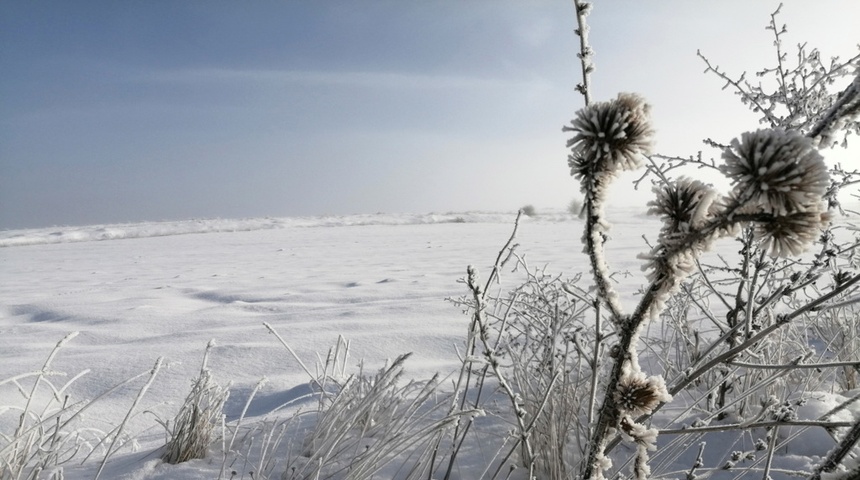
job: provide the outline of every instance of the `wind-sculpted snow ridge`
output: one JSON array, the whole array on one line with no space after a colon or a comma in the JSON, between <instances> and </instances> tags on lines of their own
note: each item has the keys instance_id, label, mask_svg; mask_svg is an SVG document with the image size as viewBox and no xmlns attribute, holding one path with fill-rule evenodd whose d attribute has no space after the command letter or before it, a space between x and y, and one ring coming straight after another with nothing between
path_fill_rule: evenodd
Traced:
<instances>
[{"instance_id":1,"label":"wind-sculpted snow ridge","mask_svg":"<svg viewBox=\"0 0 860 480\"><path fill-rule=\"evenodd\" d=\"M466 212L428 213L424 214L388 213L318 216L306 217L267 217L240 219L199 219L175 221L131 223L82 226L70 226L0 231L0 247L126 239L191 234L237 232L300 227L326 227L372 225L410 225L452 223L510 223L516 212L489 212L473 211ZM575 220L574 216L560 210L546 212L534 217L530 217L530 221L554 222Z\"/></svg>"}]
</instances>

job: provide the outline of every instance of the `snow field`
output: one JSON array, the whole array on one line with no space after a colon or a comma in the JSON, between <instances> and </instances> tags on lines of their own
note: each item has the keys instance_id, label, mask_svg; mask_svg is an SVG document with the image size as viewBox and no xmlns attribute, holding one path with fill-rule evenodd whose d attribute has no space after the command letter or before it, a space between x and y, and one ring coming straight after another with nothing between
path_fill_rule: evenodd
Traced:
<instances>
[{"instance_id":1,"label":"snow field","mask_svg":"<svg viewBox=\"0 0 860 480\"><path fill-rule=\"evenodd\" d=\"M3 232L0 252L0 380L39 369L56 343L70 332L80 332L55 358L51 369L72 375L90 370L69 387L71 399L91 399L115 385L152 368L159 356L165 363L125 431L139 444L138 454L122 450L109 465L112 478L194 478L216 474L219 466L206 461L176 466L161 465L153 451L165 443L164 430L153 418L172 419L197 375L207 341L216 340L208 362L215 380L232 388L225 410L228 420L236 420L258 380L267 379L249 407L247 417L257 418L308 393L308 377L262 322L272 325L312 370L340 335L350 341L351 366L364 359L365 371L374 372L399 354L413 352L406 364L406 378L429 379L435 372L450 376L460 367L454 348L462 346L469 318L445 298L464 296L466 287L458 281L472 263L485 278L497 253L510 234L515 214L451 214L439 220L423 216L387 215L307 219L301 224L269 219L129 225ZM523 218L516 241L530 266L571 276L588 268L580 240L582 224L565 213ZM642 277L636 255L647 250L642 234L654 239L660 224L634 210L609 211L613 224L607 258L614 271L630 271L631 277L617 276L623 307L632 309ZM140 389L141 381L125 386L93 406L86 416L89 425L106 431L120 423ZM830 447L822 431L811 431L808 441L793 444L790 462L803 469ZM822 391L821 401L803 407L812 419L845 398ZM462 478L473 478L488 452L472 452L464 458ZM92 478L93 465L66 469L66 478ZM503 290L516 286L522 277L506 268L502 274ZM719 242L720 251L730 253L737 247L729 240ZM0 407L12 399L12 390L0 390ZM17 416L0 415L3 432ZM691 460L683 456L678 465L689 465ZM725 441L738 441L729 433Z\"/></svg>"}]
</instances>

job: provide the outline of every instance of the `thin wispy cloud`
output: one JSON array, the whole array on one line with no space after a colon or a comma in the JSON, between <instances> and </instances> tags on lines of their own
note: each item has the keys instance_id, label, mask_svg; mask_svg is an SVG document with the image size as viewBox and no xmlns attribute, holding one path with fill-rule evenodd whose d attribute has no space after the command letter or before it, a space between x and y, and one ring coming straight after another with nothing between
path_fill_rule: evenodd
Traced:
<instances>
[{"instance_id":1,"label":"thin wispy cloud","mask_svg":"<svg viewBox=\"0 0 860 480\"><path fill-rule=\"evenodd\" d=\"M147 75L146 79L155 82L192 84L197 85L211 83L260 84L266 86L292 85L365 88L408 89L438 90L453 89L493 89L528 88L541 80L521 80L517 79L437 74L373 71L277 70L265 69L194 68L163 71Z\"/></svg>"}]
</instances>

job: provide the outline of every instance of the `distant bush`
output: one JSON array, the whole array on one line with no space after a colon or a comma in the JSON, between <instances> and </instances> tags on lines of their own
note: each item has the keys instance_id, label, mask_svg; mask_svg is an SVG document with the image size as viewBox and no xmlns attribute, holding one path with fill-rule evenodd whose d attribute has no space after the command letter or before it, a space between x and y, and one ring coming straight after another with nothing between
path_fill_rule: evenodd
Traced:
<instances>
[{"instance_id":1,"label":"distant bush","mask_svg":"<svg viewBox=\"0 0 860 480\"><path fill-rule=\"evenodd\" d=\"M520 210L523 214L529 217L533 217L537 216L537 212L534 206L529 204L522 207Z\"/></svg>"},{"instance_id":2,"label":"distant bush","mask_svg":"<svg viewBox=\"0 0 860 480\"><path fill-rule=\"evenodd\" d=\"M575 198L570 201L567 207L567 211L572 215L579 217L583 214L583 201L579 198Z\"/></svg>"}]
</instances>

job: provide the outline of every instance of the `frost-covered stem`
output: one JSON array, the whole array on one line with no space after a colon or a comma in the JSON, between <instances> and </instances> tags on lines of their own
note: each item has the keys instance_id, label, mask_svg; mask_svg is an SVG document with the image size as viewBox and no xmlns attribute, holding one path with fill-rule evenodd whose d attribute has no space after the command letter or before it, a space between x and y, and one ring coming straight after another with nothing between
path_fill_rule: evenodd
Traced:
<instances>
[{"instance_id":1,"label":"frost-covered stem","mask_svg":"<svg viewBox=\"0 0 860 480\"><path fill-rule=\"evenodd\" d=\"M669 393L673 395L679 392L703 374L709 371L715 366L740 353L749 347L765 338L774 331L787 324L795 318L809 311L814 311L828 300L840 294L860 280L860 273L821 297L799 309L787 314L779 316L776 322L764 328L755 335L751 337L741 344L734 348L729 350L707 362L689 374L674 387L669 389Z\"/></svg>"},{"instance_id":2,"label":"frost-covered stem","mask_svg":"<svg viewBox=\"0 0 860 480\"><path fill-rule=\"evenodd\" d=\"M523 445L525 457L524 461L529 471L528 479L534 478L535 454L529 438L531 429L525 422L525 417L527 413L517 401L518 396L509 384L500 369L499 361L495 353L495 347L491 345L488 336L489 327L486 323L484 317L484 293L477 282L477 271L470 265L467 270L467 286L472 294L474 302L474 319L480 339L484 348L484 355L498 381L499 385L511 401L520 433L519 440Z\"/></svg>"},{"instance_id":3,"label":"frost-covered stem","mask_svg":"<svg viewBox=\"0 0 860 480\"><path fill-rule=\"evenodd\" d=\"M670 395L675 395L719 364L724 362L728 359L736 356L743 351L767 337L774 331L788 323L798 316L807 312L826 308L823 304L834 297L839 295L855 284L860 282L860 273L824 295L795 311L785 315L780 316L777 322L763 329L757 334L738 346L723 353L705 363L685 376L680 382L668 390ZM707 358L713 348L724 340L720 339L716 341L708 351L701 358ZM722 337L734 334L743 324L739 324ZM611 451L619 442L617 438L608 446L607 451ZM660 410L665 404L661 403L652 410L650 416ZM637 419L637 423L643 421L645 417Z\"/></svg>"},{"instance_id":4,"label":"frost-covered stem","mask_svg":"<svg viewBox=\"0 0 860 480\"><path fill-rule=\"evenodd\" d=\"M665 282L673 282L677 279L671 273L667 273L656 278L646 292L632 316L623 318L619 315L615 318L620 334L619 342L616 346L618 354L614 361L611 372L608 378L603 403L600 408L597 421L590 440L588 453L582 471L582 477L587 480L602 477L598 464L605 452L610 432L618 421L619 410L613 394L617 389L626 363L631 361L636 352L634 343L645 320L650 317L652 309L662 295L666 295ZM747 220L746 215L733 215L741 204L735 203L726 207L726 213L697 230L691 232L675 246L666 250L665 255L669 259L689 249L699 241L706 238L718 230L734 223ZM595 264L593 250L589 250L593 268ZM597 280L602 277L595 273Z\"/></svg>"},{"instance_id":5,"label":"frost-covered stem","mask_svg":"<svg viewBox=\"0 0 860 480\"><path fill-rule=\"evenodd\" d=\"M823 473L832 472L850 452L860 439L860 419L853 426L845 435L839 445L830 452L828 456L815 470L809 480L820 480Z\"/></svg>"},{"instance_id":6,"label":"frost-covered stem","mask_svg":"<svg viewBox=\"0 0 860 480\"><path fill-rule=\"evenodd\" d=\"M588 422L589 430L593 424L594 418L594 410L597 399L597 393L601 348L604 337L601 328L601 320L600 301L594 301L595 317L595 343L591 362L592 372L588 408Z\"/></svg>"},{"instance_id":7,"label":"frost-covered stem","mask_svg":"<svg viewBox=\"0 0 860 480\"><path fill-rule=\"evenodd\" d=\"M514 226L511 234L504 246L500 250L494 263L494 265L488 278L482 294L482 298L486 298L486 294L494 280L498 279L500 270L511 256L513 253L516 245L512 246L517 234L520 220L523 214L523 210L521 208L518 212L514 222Z\"/></svg>"},{"instance_id":8,"label":"frost-covered stem","mask_svg":"<svg viewBox=\"0 0 860 480\"><path fill-rule=\"evenodd\" d=\"M663 429L659 430L659 435L693 435L705 433L744 430L748 430L758 428L770 428L780 426L817 427L828 429L850 427L855 424L851 422L831 422L815 420L793 420L789 421L771 421L750 423L746 422L741 423L714 425L701 427L672 429Z\"/></svg>"},{"instance_id":9,"label":"frost-covered stem","mask_svg":"<svg viewBox=\"0 0 860 480\"><path fill-rule=\"evenodd\" d=\"M797 310L785 315L785 321L789 321L807 312L814 312L829 309L831 304L824 305L825 302L839 295L855 284L860 280L860 274L857 274L835 288L826 294L811 302Z\"/></svg>"},{"instance_id":10,"label":"frost-covered stem","mask_svg":"<svg viewBox=\"0 0 860 480\"><path fill-rule=\"evenodd\" d=\"M598 225L602 222L603 211L602 200L596 199L594 195L587 194L585 199L586 207L586 222L584 238L586 248L598 293L598 299L602 300L608 308L614 324L620 322L622 315L617 300L618 296L611 284L608 275L609 270L605 260L603 228ZM596 187L592 187L590 191L595 191Z\"/></svg>"},{"instance_id":11,"label":"frost-covered stem","mask_svg":"<svg viewBox=\"0 0 860 480\"><path fill-rule=\"evenodd\" d=\"M751 346L757 343L798 316L810 311L825 308L822 304L844 292L860 280L860 273L825 295L797 310L785 315L780 316L778 321L762 330L739 345L706 362L686 376L667 392L671 395L675 395L704 374L710 371L717 365L733 358ZM624 362L629 354L633 340L657 298L663 282L673 280L666 275L652 282L632 316L625 320L618 346L619 356L616 360L608 380L607 392L612 392L617 388ZM587 479L591 478L594 461L606 451L610 450L619 443L615 440L609 445L606 437L617 414L617 406L612 395L606 395L592 439L587 463L583 468L583 478ZM762 221L772 218L771 214L733 214L741 206L736 203L726 207L726 214L715 219L697 231L692 232L675 247L666 252L667 257L675 255L719 229L728 227L735 223ZM737 323L700 358L705 358L715 346L743 327L744 323ZM665 405L661 403L650 413L653 414Z\"/></svg>"},{"instance_id":12,"label":"frost-covered stem","mask_svg":"<svg viewBox=\"0 0 860 480\"><path fill-rule=\"evenodd\" d=\"M703 458L704 452L706 446L706 442L701 442L700 445L698 454L691 468L687 474L686 478L691 479L697 478L695 471L700 468L704 467L704 462Z\"/></svg>"},{"instance_id":13,"label":"frost-covered stem","mask_svg":"<svg viewBox=\"0 0 860 480\"><path fill-rule=\"evenodd\" d=\"M815 283L820 277L820 275L812 275L802 283L791 285L786 285L781 288L775 289L771 295L762 302L756 302L757 305L753 313L753 317L758 317L766 309L780 298L792 295L797 291L802 290L810 285ZM830 308L829 304L826 308ZM820 307L823 309L826 307Z\"/></svg>"},{"instance_id":14,"label":"frost-covered stem","mask_svg":"<svg viewBox=\"0 0 860 480\"><path fill-rule=\"evenodd\" d=\"M698 259L696 262L698 272L700 273L700 277L704 282L710 292L717 296L721 303L728 309L732 308L728 302L723 294L718 290L716 288L711 280L708 275L702 267L701 263ZM700 307L703 311L709 311L709 308L704 308Z\"/></svg>"},{"instance_id":15,"label":"frost-covered stem","mask_svg":"<svg viewBox=\"0 0 860 480\"><path fill-rule=\"evenodd\" d=\"M514 223L514 227L507 241L498 253L492 270L482 294L482 299L485 299L491 284L499 276L499 272L510 256L515 256L514 250L517 246L512 244L516 237L520 220L523 212L519 210ZM463 428L459 415L454 428L453 437L454 447L449 459L446 473L444 479L450 478L454 467L457 456L464 442L472 424L472 416ZM465 360L454 387L455 392L460 392L463 384L467 390L471 383L472 371ZM479 326L476 322L477 318L473 317L466 344L466 357L473 357L476 346L476 338ZM478 381L477 394L474 405L476 409L482 397L484 382L489 369L486 365L480 373ZM460 399L459 410L464 411L467 400L467 396L464 391ZM457 407L457 397L455 397L448 415L453 415ZM430 465L434 465L437 453L435 448ZM431 476L433 468L429 469Z\"/></svg>"},{"instance_id":16,"label":"frost-covered stem","mask_svg":"<svg viewBox=\"0 0 860 480\"><path fill-rule=\"evenodd\" d=\"M781 34L785 32L785 26L781 29L777 29L776 16L779 14L783 4L781 2L775 11L771 13L770 29L772 29L775 37L774 44L776 51L778 65L777 70L779 77L778 83L787 107L790 117L794 117L794 111L791 102L788 102L789 96L787 89L787 83L783 66L784 55L781 49Z\"/></svg>"},{"instance_id":17,"label":"frost-covered stem","mask_svg":"<svg viewBox=\"0 0 860 480\"><path fill-rule=\"evenodd\" d=\"M858 303L860 303L860 296L855 296L843 301L817 307L815 311L824 311L828 310L841 308Z\"/></svg>"},{"instance_id":18,"label":"frost-covered stem","mask_svg":"<svg viewBox=\"0 0 860 480\"><path fill-rule=\"evenodd\" d=\"M735 326L739 326L739 315L747 302L744 296L744 291L748 284L749 279L750 261L753 237L751 229L747 227L743 239L743 256L737 288L735 295L735 301L733 306L726 315L726 322L730 329L734 329ZM725 372L717 394L716 406L720 408L724 407L726 403L726 396L732 388L729 373ZM730 349L736 346L737 338L734 334L726 338ZM748 318L745 324L747 338L749 337L750 323L748 315L744 315ZM722 420L728 414L724 412L718 416L718 420ZM752 284L748 288L751 294L753 290Z\"/></svg>"},{"instance_id":19,"label":"frost-covered stem","mask_svg":"<svg viewBox=\"0 0 860 480\"><path fill-rule=\"evenodd\" d=\"M324 387L316 376L312 374L304 363L296 353L274 328L268 322L263 322L263 324L270 333L274 334L279 341L288 351L308 376L312 382L316 384L324 392Z\"/></svg>"},{"instance_id":20,"label":"frost-covered stem","mask_svg":"<svg viewBox=\"0 0 860 480\"><path fill-rule=\"evenodd\" d=\"M115 430L114 436L107 450L103 459L98 468L94 479L98 480L109 458L114 451L114 447L122 434L127 423L139 403L155 379L163 364L163 357L158 357L154 366L150 371L150 376L138 393L133 402L119 426Z\"/></svg>"},{"instance_id":21,"label":"frost-covered stem","mask_svg":"<svg viewBox=\"0 0 860 480\"><path fill-rule=\"evenodd\" d=\"M858 70L858 74L850 85L842 92L834 103L810 131L806 136L813 138L828 135L833 127L841 118L860 114L860 70Z\"/></svg>"},{"instance_id":22,"label":"frost-covered stem","mask_svg":"<svg viewBox=\"0 0 860 480\"><path fill-rule=\"evenodd\" d=\"M588 448L588 452L582 467L582 479L589 480L596 478L603 478L601 468L598 464L605 452L610 430L615 428L618 418L618 408L614 393L618 386L623 371L624 363L630 360L625 357L630 350L634 337L630 319L625 319L621 329L622 334L617 345L619 353L615 360L607 382L602 404L599 411L597 422L592 433Z\"/></svg>"},{"instance_id":23,"label":"frost-covered stem","mask_svg":"<svg viewBox=\"0 0 860 480\"><path fill-rule=\"evenodd\" d=\"M746 368L764 369L771 370L782 370L811 369L837 368L844 367L852 367L860 369L860 361L833 362L809 364L805 364L793 363L776 365L770 364L755 364L742 362L730 361L729 360L728 365Z\"/></svg>"},{"instance_id":24,"label":"frost-covered stem","mask_svg":"<svg viewBox=\"0 0 860 480\"><path fill-rule=\"evenodd\" d=\"M699 242L705 240L721 229L725 229L733 224L773 218L770 214L734 214L741 207L741 203L736 201L726 207L725 213L705 224L699 229L691 231L674 245L667 246L663 254L666 262L670 264L681 254L687 251ZM637 326L652 313L652 309L665 296L669 294L669 290L665 287L678 279L674 272L665 272L656 276L646 290L631 318Z\"/></svg>"},{"instance_id":25,"label":"frost-covered stem","mask_svg":"<svg viewBox=\"0 0 860 480\"><path fill-rule=\"evenodd\" d=\"M762 480L771 480L770 474L773 459L776 449L777 437L778 439L779 426L774 426L769 433L770 436L767 455L763 471Z\"/></svg>"},{"instance_id":26,"label":"frost-covered stem","mask_svg":"<svg viewBox=\"0 0 860 480\"><path fill-rule=\"evenodd\" d=\"M38 374L30 393L27 397L27 401L19 418L19 423L12 438L20 438L29 414L31 403L36 396L36 392L43 377L49 373L49 369L54 358L62 347L67 343L80 334L77 330L67 335L57 343L49 355Z\"/></svg>"},{"instance_id":27,"label":"frost-covered stem","mask_svg":"<svg viewBox=\"0 0 860 480\"><path fill-rule=\"evenodd\" d=\"M579 0L574 0L577 17L577 23L578 27L576 33L580 40L580 52L577 57L580 59L582 74L582 83L577 85L576 89L583 95L586 107L591 104L590 80L590 74L595 69L592 61L593 51L588 42L589 25L588 27L585 17L590 13L591 7L590 3Z\"/></svg>"}]
</instances>

